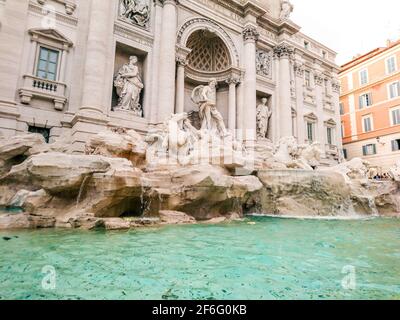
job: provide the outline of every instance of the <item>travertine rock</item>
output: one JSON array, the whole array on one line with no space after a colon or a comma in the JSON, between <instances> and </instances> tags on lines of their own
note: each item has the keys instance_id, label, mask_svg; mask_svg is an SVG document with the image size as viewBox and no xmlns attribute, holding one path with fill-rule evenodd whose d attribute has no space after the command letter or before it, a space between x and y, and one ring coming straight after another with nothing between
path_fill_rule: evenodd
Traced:
<instances>
[{"instance_id":1,"label":"travertine rock","mask_svg":"<svg viewBox=\"0 0 400 320\"><path fill-rule=\"evenodd\" d=\"M368 174L370 166L369 162L364 160L360 158L355 158L350 161L346 162L334 167L322 169L321 170L328 172L336 172L342 174L346 181L350 183L352 179L368 179Z\"/></svg>"},{"instance_id":2,"label":"travertine rock","mask_svg":"<svg viewBox=\"0 0 400 320\"><path fill-rule=\"evenodd\" d=\"M0 230L13 229L32 229L47 228L51 228L55 227L56 219L53 217L34 215L24 213L22 214L18 214L0 215Z\"/></svg>"},{"instance_id":3,"label":"travertine rock","mask_svg":"<svg viewBox=\"0 0 400 320\"><path fill-rule=\"evenodd\" d=\"M400 159L396 164L396 165L391 168L389 172L389 173L393 180L399 183L400 183Z\"/></svg>"},{"instance_id":4,"label":"travertine rock","mask_svg":"<svg viewBox=\"0 0 400 320\"><path fill-rule=\"evenodd\" d=\"M134 165L139 167L144 165L145 162L147 145L139 134L133 130L116 129L113 131L109 131L101 132L91 138L86 147L86 153L90 155L100 155L108 157L125 158L131 161Z\"/></svg>"},{"instance_id":5,"label":"travertine rock","mask_svg":"<svg viewBox=\"0 0 400 320\"><path fill-rule=\"evenodd\" d=\"M344 178L338 173L311 171L305 170L264 170L258 172L258 177L264 185L265 189L253 201L253 210L259 213L299 216L330 216L351 214L351 202L349 198L350 189L346 184Z\"/></svg>"},{"instance_id":6,"label":"travertine rock","mask_svg":"<svg viewBox=\"0 0 400 320\"><path fill-rule=\"evenodd\" d=\"M33 147L38 146L45 145L45 141L42 135L38 134L27 134L23 135L19 135L11 137L8 139L0 139L0 176L5 173L9 171L12 166L23 162L28 154L28 151Z\"/></svg>"},{"instance_id":7,"label":"travertine rock","mask_svg":"<svg viewBox=\"0 0 400 320\"><path fill-rule=\"evenodd\" d=\"M104 158L97 156L68 155L60 153L46 153L32 156L23 163L13 167L11 171L4 177L0 183L4 183L20 185L27 185L32 190L44 189L51 194L56 194L62 197L76 197L85 179L98 172L107 172L111 166Z\"/></svg>"},{"instance_id":8,"label":"travertine rock","mask_svg":"<svg viewBox=\"0 0 400 320\"><path fill-rule=\"evenodd\" d=\"M196 220L192 217L182 212L165 210L161 210L159 213L161 222L164 224L192 224L196 223Z\"/></svg>"}]
</instances>

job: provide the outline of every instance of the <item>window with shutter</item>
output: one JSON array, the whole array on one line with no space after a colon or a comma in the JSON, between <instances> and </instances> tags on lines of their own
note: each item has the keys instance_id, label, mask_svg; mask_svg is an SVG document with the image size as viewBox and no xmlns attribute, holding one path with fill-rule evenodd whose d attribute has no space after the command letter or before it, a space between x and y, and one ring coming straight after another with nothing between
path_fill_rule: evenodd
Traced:
<instances>
[{"instance_id":1,"label":"window with shutter","mask_svg":"<svg viewBox=\"0 0 400 320\"><path fill-rule=\"evenodd\" d=\"M396 139L398 140L393 140L392 143L392 150L393 152L400 151L400 139Z\"/></svg>"},{"instance_id":2,"label":"window with shutter","mask_svg":"<svg viewBox=\"0 0 400 320\"><path fill-rule=\"evenodd\" d=\"M395 57L391 57L387 59L386 64L387 69L387 73L390 74L395 72L397 68L396 67L396 59Z\"/></svg>"},{"instance_id":3,"label":"window with shutter","mask_svg":"<svg viewBox=\"0 0 400 320\"><path fill-rule=\"evenodd\" d=\"M392 125L396 126L394 125L400 125L400 108L392 110L391 109Z\"/></svg>"},{"instance_id":4,"label":"window with shutter","mask_svg":"<svg viewBox=\"0 0 400 320\"><path fill-rule=\"evenodd\" d=\"M400 93L400 82L396 82L389 85L389 91L390 99L393 99L399 97Z\"/></svg>"}]
</instances>

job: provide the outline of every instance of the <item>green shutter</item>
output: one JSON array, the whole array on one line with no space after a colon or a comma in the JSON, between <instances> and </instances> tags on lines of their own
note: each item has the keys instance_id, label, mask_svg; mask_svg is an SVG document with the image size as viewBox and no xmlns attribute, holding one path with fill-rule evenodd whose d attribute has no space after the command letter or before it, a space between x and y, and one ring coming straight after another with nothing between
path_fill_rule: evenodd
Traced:
<instances>
[{"instance_id":1,"label":"green shutter","mask_svg":"<svg viewBox=\"0 0 400 320\"><path fill-rule=\"evenodd\" d=\"M366 156L367 154L367 146L363 146L362 149L363 147L363 155Z\"/></svg>"},{"instance_id":2,"label":"green shutter","mask_svg":"<svg viewBox=\"0 0 400 320\"><path fill-rule=\"evenodd\" d=\"M376 155L377 153L376 144L373 144L373 154Z\"/></svg>"}]
</instances>

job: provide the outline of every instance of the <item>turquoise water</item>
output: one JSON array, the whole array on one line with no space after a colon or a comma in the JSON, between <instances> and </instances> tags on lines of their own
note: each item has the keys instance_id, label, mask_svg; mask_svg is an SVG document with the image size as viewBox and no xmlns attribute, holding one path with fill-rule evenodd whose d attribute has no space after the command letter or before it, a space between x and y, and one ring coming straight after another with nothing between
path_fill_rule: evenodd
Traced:
<instances>
[{"instance_id":1,"label":"turquoise water","mask_svg":"<svg viewBox=\"0 0 400 320\"><path fill-rule=\"evenodd\" d=\"M178 226L123 232L93 232L54 230L15 232L0 232L0 299L400 299L400 220L390 219L380 219L361 221L329 221L278 219L259 217L231 224ZM347 265L355 268L356 286L354 290L346 290L342 288L343 270ZM41 286L44 275L42 271L44 266L52 266L56 273L54 290Z\"/></svg>"}]
</instances>

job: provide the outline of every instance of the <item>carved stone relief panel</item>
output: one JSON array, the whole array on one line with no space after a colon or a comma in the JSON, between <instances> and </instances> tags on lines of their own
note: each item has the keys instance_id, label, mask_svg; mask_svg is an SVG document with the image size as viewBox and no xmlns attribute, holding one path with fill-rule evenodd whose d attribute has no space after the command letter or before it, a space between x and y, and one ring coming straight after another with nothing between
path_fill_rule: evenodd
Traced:
<instances>
[{"instance_id":1,"label":"carved stone relief panel","mask_svg":"<svg viewBox=\"0 0 400 320\"><path fill-rule=\"evenodd\" d=\"M119 19L140 27L147 28L149 27L150 17L150 0L120 0L119 7Z\"/></svg>"},{"instance_id":2,"label":"carved stone relief panel","mask_svg":"<svg viewBox=\"0 0 400 320\"><path fill-rule=\"evenodd\" d=\"M263 76L270 78L272 78L272 53L264 50L258 49L257 48L256 55L256 62L257 74Z\"/></svg>"}]
</instances>

